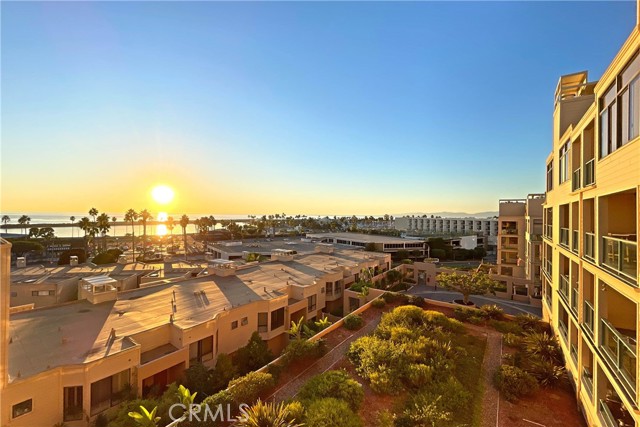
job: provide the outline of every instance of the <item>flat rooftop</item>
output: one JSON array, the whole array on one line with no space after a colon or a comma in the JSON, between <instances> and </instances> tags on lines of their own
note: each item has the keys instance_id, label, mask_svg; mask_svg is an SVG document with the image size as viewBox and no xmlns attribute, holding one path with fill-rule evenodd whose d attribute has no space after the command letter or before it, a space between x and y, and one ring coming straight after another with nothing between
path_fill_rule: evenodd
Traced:
<instances>
[{"instance_id":1,"label":"flat rooftop","mask_svg":"<svg viewBox=\"0 0 640 427\"><path fill-rule=\"evenodd\" d=\"M235 241L223 241L212 243L208 243L208 248L216 250L220 252L238 254L244 252L266 254L277 249L283 249L294 250L300 253L309 253L314 252L316 244L311 242L307 242L303 241L299 238L276 238L274 239L262 239Z\"/></svg>"},{"instance_id":2,"label":"flat rooftop","mask_svg":"<svg viewBox=\"0 0 640 427\"><path fill-rule=\"evenodd\" d=\"M386 244L399 243L416 242L416 239L408 239L396 237L380 235L348 232L334 232L332 233L308 233L307 236L314 239L322 239L329 238L338 239L368 243L388 243Z\"/></svg>"},{"instance_id":3,"label":"flat rooftop","mask_svg":"<svg viewBox=\"0 0 640 427\"><path fill-rule=\"evenodd\" d=\"M268 300L283 297L288 298L287 284L306 286L325 274L340 268L357 266L362 261L373 258L383 258L381 254L349 250L336 250L333 254L317 253L299 255L291 262L272 261L239 268L234 275L225 277L210 275L178 282L158 285L119 293L116 300L93 305L85 300L12 314L10 319L9 372L10 381L34 375L57 366L88 363L133 347L134 343L126 337L148 330L169 324L172 311L171 302L175 294L177 311L174 315L174 326L185 330L216 317L220 313L259 300ZM115 340L109 340L113 328L116 334Z\"/></svg>"}]
</instances>

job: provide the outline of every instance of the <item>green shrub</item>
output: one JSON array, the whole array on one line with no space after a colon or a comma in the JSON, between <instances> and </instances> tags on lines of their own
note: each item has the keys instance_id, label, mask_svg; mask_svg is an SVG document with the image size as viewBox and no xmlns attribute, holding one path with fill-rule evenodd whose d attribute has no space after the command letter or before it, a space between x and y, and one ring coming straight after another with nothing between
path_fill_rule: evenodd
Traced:
<instances>
[{"instance_id":1,"label":"green shrub","mask_svg":"<svg viewBox=\"0 0 640 427\"><path fill-rule=\"evenodd\" d=\"M300 339L291 341L287 346L284 351L281 359L284 366L285 366L298 361L317 358L322 356L326 350L326 345L324 340L309 341L309 340Z\"/></svg>"},{"instance_id":2,"label":"green shrub","mask_svg":"<svg viewBox=\"0 0 640 427\"><path fill-rule=\"evenodd\" d=\"M375 308L383 308L386 304L385 300L381 298L378 298L372 301L372 306Z\"/></svg>"},{"instance_id":3,"label":"green shrub","mask_svg":"<svg viewBox=\"0 0 640 427\"><path fill-rule=\"evenodd\" d=\"M518 314L515 318L515 322L526 332L544 332L547 328L546 324L537 317L531 314Z\"/></svg>"},{"instance_id":4,"label":"green shrub","mask_svg":"<svg viewBox=\"0 0 640 427\"><path fill-rule=\"evenodd\" d=\"M384 340L374 336L365 336L353 342L350 347L347 356L354 365L359 375L369 381L372 389L378 393L391 394L399 394L403 389L403 379L405 370L410 363L409 356L405 351L406 347L402 344Z\"/></svg>"},{"instance_id":5,"label":"green shrub","mask_svg":"<svg viewBox=\"0 0 640 427\"><path fill-rule=\"evenodd\" d=\"M388 410L385 409L385 410L378 411L376 420L375 427L394 427L394 417L392 413Z\"/></svg>"},{"instance_id":6,"label":"green shrub","mask_svg":"<svg viewBox=\"0 0 640 427\"><path fill-rule=\"evenodd\" d=\"M211 382L211 387L214 393L227 387L229 382L237 375L237 369L233 364L230 356L224 353L220 353L217 357L215 366L211 373L209 381ZM197 387L190 390L199 391Z\"/></svg>"},{"instance_id":7,"label":"green shrub","mask_svg":"<svg viewBox=\"0 0 640 427\"><path fill-rule=\"evenodd\" d=\"M494 375L494 383L496 387L508 401L514 401L521 397L526 397L536 392L538 386L535 378L531 375L518 367L506 365L501 365Z\"/></svg>"},{"instance_id":8,"label":"green shrub","mask_svg":"<svg viewBox=\"0 0 640 427\"><path fill-rule=\"evenodd\" d=\"M351 409L355 411L359 408L364 399L364 393L361 384L350 377L345 371L339 370L332 370L315 376L308 381L299 391L297 396L302 401L311 401L331 397L342 400L348 403Z\"/></svg>"},{"instance_id":9,"label":"green shrub","mask_svg":"<svg viewBox=\"0 0 640 427\"><path fill-rule=\"evenodd\" d=\"M273 356L265 341L262 340L259 333L256 330L251 336L247 344L238 350L235 359L240 374L244 374L251 371L259 369L268 363L273 360Z\"/></svg>"},{"instance_id":10,"label":"green shrub","mask_svg":"<svg viewBox=\"0 0 640 427\"><path fill-rule=\"evenodd\" d=\"M456 319L463 322L468 322L470 318L471 318L476 315L476 311L475 309L460 307L455 307L453 316Z\"/></svg>"},{"instance_id":11,"label":"green shrub","mask_svg":"<svg viewBox=\"0 0 640 427\"><path fill-rule=\"evenodd\" d=\"M488 318L496 320L502 320L504 317L504 310L498 306L494 304L495 305L483 305L480 309L481 311L485 313Z\"/></svg>"},{"instance_id":12,"label":"green shrub","mask_svg":"<svg viewBox=\"0 0 640 427\"><path fill-rule=\"evenodd\" d=\"M550 361L537 357L532 360L527 361L526 371L535 377L539 384L546 387L554 387L559 384L565 375L565 370L563 366L557 365Z\"/></svg>"},{"instance_id":13,"label":"green shrub","mask_svg":"<svg viewBox=\"0 0 640 427\"><path fill-rule=\"evenodd\" d=\"M528 332L523 337L523 344L525 353L531 357L536 356L541 359L548 361L555 365L563 365L563 361L562 352L558 343L557 338L545 332Z\"/></svg>"},{"instance_id":14,"label":"green shrub","mask_svg":"<svg viewBox=\"0 0 640 427\"><path fill-rule=\"evenodd\" d=\"M354 330L358 329L363 326L363 321L360 315L356 314L348 314L344 319L344 327L350 330Z\"/></svg>"},{"instance_id":15,"label":"green shrub","mask_svg":"<svg viewBox=\"0 0 640 427\"><path fill-rule=\"evenodd\" d=\"M244 376L230 381L229 386L229 391L233 399L237 404L244 403L249 404L255 401L266 392L275 386L275 381L270 373L250 372Z\"/></svg>"},{"instance_id":16,"label":"green shrub","mask_svg":"<svg viewBox=\"0 0 640 427\"><path fill-rule=\"evenodd\" d=\"M119 249L109 249L100 253L93 258L92 262L97 265L108 264L117 262L118 258L123 252Z\"/></svg>"},{"instance_id":17,"label":"green shrub","mask_svg":"<svg viewBox=\"0 0 640 427\"><path fill-rule=\"evenodd\" d=\"M442 398L437 398L435 402L418 402L413 399L410 400L405 409L395 420L395 427L440 427L448 425L452 418L452 414L441 409L437 404Z\"/></svg>"},{"instance_id":18,"label":"green shrub","mask_svg":"<svg viewBox=\"0 0 640 427\"><path fill-rule=\"evenodd\" d=\"M420 307L424 307L425 303L425 299L419 296L409 296L407 304L412 305L422 308Z\"/></svg>"},{"instance_id":19,"label":"green shrub","mask_svg":"<svg viewBox=\"0 0 640 427\"><path fill-rule=\"evenodd\" d=\"M510 321L506 321L490 320L489 325L499 332L504 333L502 334L510 333L518 335L522 335L523 331L522 327L517 323Z\"/></svg>"},{"instance_id":20,"label":"green shrub","mask_svg":"<svg viewBox=\"0 0 640 427\"><path fill-rule=\"evenodd\" d=\"M288 413L286 417L286 421L300 421L304 420L305 414L305 409L302 403L298 401L290 401L286 406Z\"/></svg>"},{"instance_id":21,"label":"green shrub","mask_svg":"<svg viewBox=\"0 0 640 427\"><path fill-rule=\"evenodd\" d=\"M362 423L358 415L354 413L346 402L333 398L326 398L317 400L310 404L306 412L305 425L312 427L362 427Z\"/></svg>"},{"instance_id":22,"label":"green shrub","mask_svg":"<svg viewBox=\"0 0 640 427\"><path fill-rule=\"evenodd\" d=\"M416 389L421 389L430 384L433 378L433 368L428 365L420 363L415 363L417 364L412 364L407 367L407 371L408 381L411 386Z\"/></svg>"},{"instance_id":23,"label":"green shrub","mask_svg":"<svg viewBox=\"0 0 640 427\"><path fill-rule=\"evenodd\" d=\"M519 348L523 345L523 341L522 337L513 333L507 333L503 335L503 343L509 347L515 348Z\"/></svg>"},{"instance_id":24,"label":"green shrub","mask_svg":"<svg viewBox=\"0 0 640 427\"><path fill-rule=\"evenodd\" d=\"M235 424L238 427L272 426L283 427L298 427L303 425L297 422L302 420L288 420L289 416L289 406L283 403L265 402L259 401L248 408L244 409L243 413Z\"/></svg>"},{"instance_id":25,"label":"green shrub","mask_svg":"<svg viewBox=\"0 0 640 427\"><path fill-rule=\"evenodd\" d=\"M184 384L187 388L198 392L197 398L203 398L214 393L215 392L212 386L212 378L211 371L201 363L195 363L185 370L185 377Z\"/></svg>"}]
</instances>

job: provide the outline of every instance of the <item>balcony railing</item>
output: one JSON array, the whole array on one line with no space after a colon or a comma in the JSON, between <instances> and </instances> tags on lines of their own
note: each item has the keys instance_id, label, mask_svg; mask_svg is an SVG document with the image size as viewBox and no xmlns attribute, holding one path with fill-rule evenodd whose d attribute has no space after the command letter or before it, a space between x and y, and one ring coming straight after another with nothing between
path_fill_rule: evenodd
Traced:
<instances>
[{"instance_id":1,"label":"balcony railing","mask_svg":"<svg viewBox=\"0 0 640 427\"><path fill-rule=\"evenodd\" d=\"M584 185L585 187L591 185L595 183L595 176L594 163L595 159L591 159L591 160L586 163L585 162L584 171L584 175L583 177L584 181Z\"/></svg>"},{"instance_id":2,"label":"balcony railing","mask_svg":"<svg viewBox=\"0 0 640 427\"><path fill-rule=\"evenodd\" d=\"M547 259L543 259L542 266L542 270L549 280L551 280L552 276L552 264L551 260Z\"/></svg>"},{"instance_id":3,"label":"balcony railing","mask_svg":"<svg viewBox=\"0 0 640 427\"><path fill-rule=\"evenodd\" d=\"M562 320L559 320L558 324L558 328L560 332L560 334L565 341L565 343L568 339L568 331L567 327L563 322Z\"/></svg>"},{"instance_id":4,"label":"balcony railing","mask_svg":"<svg viewBox=\"0 0 640 427\"><path fill-rule=\"evenodd\" d=\"M581 188L580 175L580 168L579 168L574 171L573 170L572 181L572 191L576 191Z\"/></svg>"},{"instance_id":5,"label":"balcony railing","mask_svg":"<svg viewBox=\"0 0 640 427\"><path fill-rule=\"evenodd\" d=\"M584 257L592 261L595 261L595 233L585 232L584 241Z\"/></svg>"},{"instance_id":6,"label":"balcony railing","mask_svg":"<svg viewBox=\"0 0 640 427\"><path fill-rule=\"evenodd\" d=\"M578 310L578 296L579 296L578 292L579 292L578 288L572 287L571 292L571 304L570 306L571 310L575 315L577 318Z\"/></svg>"},{"instance_id":7,"label":"balcony railing","mask_svg":"<svg viewBox=\"0 0 640 427\"><path fill-rule=\"evenodd\" d=\"M510 235L518 235L518 229L516 228L504 228L501 230L501 234Z\"/></svg>"},{"instance_id":8,"label":"balcony railing","mask_svg":"<svg viewBox=\"0 0 640 427\"><path fill-rule=\"evenodd\" d=\"M561 273L560 277L559 286L559 293L566 303L568 303L570 294L569 293L569 279L567 275L562 275Z\"/></svg>"},{"instance_id":9,"label":"balcony railing","mask_svg":"<svg viewBox=\"0 0 640 427\"><path fill-rule=\"evenodd\" d=\"M593 395L593 376L591 372L587 367L583 367L582 372L582 384L588 395L589 395L590 399L592 399Z\"/></svg>"},{"instance_id":10,"label":"balcony railing","mask_svg":"<svg viewBox=\"0 0 640 427\"><path fill-rule=\"evenodd\" d=\"M607 405L604 400L599 400L599 410L598 412L604 426L609 427L619 427L619 426Z\"/></svg>"},{"instance_id":11,"label":"balcony railing","mask_svg":"<svg viewBox=\"0 0 640 427\"><path fill-rule=\"evenodd\" d=\"M565 247L569 247L569 229L567 228L561 227L560 230L560 239L559 243Z\"/></svg>"},{"instance_id":12,"label":"balcony railing","mask_svg":"<svg viewBox=\"0 0 640 427\"><path fill-rule=\"evenodd\" d=\"M577 366L578 362L578 350L576 345L572 343L570 346L570 354L573 361L576 366Z\"/></svg>"},{"instance_id":13,"label":"balcony railing","mask_svg":"<svg viewBox=\"0 0 640 427\"><path fill-rule=\"evenodd\" d=\"M583 303L583 324L588 335L593 339L594 335L594 308L591 302L584 300Z\"/></svg>"},{"instance_id":14,"label":"balcony railing","mask_svg":"<svg viewBox=\"0 0 640 427\"><path fill-rule=\"evenodd\" d=\"M572 230L571 233L572 238L571 241L571 249L574 253L578 254L579 250L579 231L577 230Z\"/></svg>"},{"instance_id":15,"label":"balcony railing","mask_svg":"<svg viewBox=\"0 0 640 427\"><path fill-rule=\"evenodd\" d=\"M604 236L602 239L602 254L601 263L607 268L637 286L637 242L629 240L625 240L617 238Z\"/></svg>"},{"instance_id":16,"label":"balcony railing","mask_svg":"<svg viewBox=\"0 0 640 427\"><path fill-rule=\"evenodd\" d=\"M549 238L547 239L552 239L553 224L546 224L544 227L544 237Z\"/></svg>"},{"instance_id":17,"label":"balcony railing","mask_svg":"<svg viewBox=\"0 0 640 427\"><path fill-rule=\"evenodd\" d=\"M605 358L623 381L623 386L631 396L635 399L636 394L635 389L636 377L637 343L635 337L628 336L623 334L605 319L601 319L601 326L602 330L600 347L603 351Z\"/></svg>"}]
</instances>

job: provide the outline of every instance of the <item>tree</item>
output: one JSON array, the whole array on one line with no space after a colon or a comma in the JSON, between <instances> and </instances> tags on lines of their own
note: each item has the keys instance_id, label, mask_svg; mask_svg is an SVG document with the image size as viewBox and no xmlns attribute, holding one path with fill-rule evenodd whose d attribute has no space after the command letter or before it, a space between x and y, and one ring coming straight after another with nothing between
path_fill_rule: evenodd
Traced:
<instances>
[{"instance_id":1,"label":"tree","mask_svg":"<svg viewBox=\"0 0 640 427\"><path fill-rule=\"evenodd\" d=\"M184 249L184 253L185 261L187 261L187 236L186 229L189 223L189 217L185 214L183 214L180 220L180 226L182 227L183 233Z\"/></svg>"},{"instance_id":2,"label":"tree","mask_svg":"<svg viewBox=\"0 0 640 427\"><path fill-rule=\"evenodd\" d=\"M73 237L73 233L75 220L76 218L75 216L71 216L70 219L72 227L72 239Z\"/></svg>"},{"instance_id":3,"label":"tree","mask_svg":"<svg viewBox=\"0 0 640 427\"><path fill-rule=\"evenodd\" d=\"M441 273L437 278L438 284L448 290L460 292L463 296L463 301L465 305L469 305L469 295L484 295L488 293L495 295L495 290L499 284L487 274L477 270L470 274L448 273Z\"/></svg>"},{"instance_id":4,"label":"tree","mask_svg":"<svg viewBox=\"0 0 640 427\"><path fill-rule=\"evenodd\" d=\"M375 243L371 242L370 242L365 245L365 251L369 251L372 252L376 251L376 247Z\"/></svg>"},{"instance_id":5,"label":"tree","mask_svg":"<svg viewBox=\"0 0 640 427\"><path fill-rule=\"evenodd\" d=\"M21 229L24 234L26 234L26 228L25 226L29 224L31 220L31 218L30 217L26 215L23 215L18 219L18 223L23 226Z\"/></svg>"},{"instance_id":6,"label":"tree","mask_svg":"<svg viewBox=\"0 0 640 427\"><path fill-rule=\"evenodd\" d=\"M308 426L319 427L361 427L362 423L358 415L353 412L345 401L340 400L333 398L325 398L317 400L310 404L306 414L306 422Z\"/></svg>"},{"instance_id":7,"label":"tree","mask_svg":"<svg viewBox=\"0 0 640 427\"><path fill-rule=\"evenodd\" d=\"M387 272L386 277L389 286L393 286L396 283L402 279L402 274L398 270L392 269Z\"/></svg>"},{"instance_id":8,"label":"tree","mask_svg":"<svg viewBox=\"0 0 640 427\"><path fill-rule=\"evenodd\" d=\"M236 358L237 365L241 373L252 371L261 368L272 360L273 356L266 343L266 342L261 339L260 335L256 330L251 336L248 343L237 351Z\"/></svg>"},{"instance_id":9,"label":"tree","mask_svg":"<svg viewBox=\"0 0 640 427\"><path fill-rule=\"evenodd\" d=\"M96 222L96 216L97 216L99 212L96 208L92 207L88 212L91 217L93 217L93 222Z\"/></svg>"},{"instance_id":10,"label":"tree","mask_svg":"<svg viewBox=\"0 0 640 427\"><path fill-rule=\"evenodd\" d=\"M173 217L172 216L168 216L166 224L167 231L168 229L170 233L170 240L172 248L173 251L173 241L172 232L175 226L175 222Z\"/></svg>"},{"instance_id":11,"label":"tree","mask_svg":"<svg viewBox=\"0 0 640 427\"><path fill-rule=\"evenodd\" d=\"M2 223L5 225L12 220L10 218L8 215L4 215L3 217L2 215Z\"/></svg>"},{"instance_id":12,"label":"tree","mask_svg":"<svg viewBox=\"0 0 640 427\"><path fill-rule=\"evenodd\" d=\"M156 427L161 419L160 417L156 417L157 407L155 407L149 412L145 407L141 405L139 411L133 411L128 413L129 417L133 418L133 419L139 426L144 427Z\"/></svg>"},{"instance_id":13,"label":"tree","mask_svg":"<svg viewBox=\"0 0 640 427\"><path fill-rule=\"evenodd\" d=\"M114 237L116 235L116 231L115 227L116 225L117 219L114 215L111 219L112 224L114 228L114 234L113 232Z\"/></svg>"},{"instance_id":14,"label":"tree","mask_svg":"<svg viewBox=\"0 0 640 427\"><path fill-rule=\"evenodd\" d=\"M28 237L31 238L37 238L39 233L39 228L37 227L30 227Z\"/></svg>"},{"instance_id":15,"label":"tree","mask_svg":"<svg viewBox=\"0 0 640 427\"><path fill-rule=\"evenodd\" d=\"M87 217L82 217L78 222L78 226L83 232L84 230L84 236L83 238L85 246L85 251L87 251L88 244L87 237L90 233L92 228L92 224L90 219Z\"/></svg>"},{"instance_id":16,"label":"tree","mask_svg":"<svg viewBox=\"0 0 640 427\"><path fill-rule=\"evenodd\" d=\"M45 248L39 243L34 241L12 241L11 252L19 256L23 256L26 252L35 251L41 251Z\"/></svg>"},{"instance_id":17,"label":"tree","mask_svg":"<svg viewBox=\"0 0 640 427\"><path fill-rule=\"evenodd\" d=\"M146 253L147 244L146 231L147 221L152 220L153 218L151 214L149 213L147 209L144 209L140 212L139 217L141 222L143 226L143 259L144 257L145 252Z\"/></svg>"},{"instance_id":18,"label":"tree","mask_svg":"<svg viewBox=\"0 0 640 427\"><path fill-rule=\"evenodd\" d=\"M132 241L133 259L135 263L135 227L135 221L136 221L138 217L138 213L133 209L129 209L125 214L124 219L124 221L130 223L132 228Z\"/></svg>"},{"instance_id":19,"label":"tree","mask_svg":"<svg viewBox=\"0 0 640 427\"><path fill-rule=\"evenodd\" d=\"M109 230L111 226L110 223L110 217L105 213L101 213L97 219L96 226L103 238L103 250L106 250L106 237Z\"/></svg>"}]
</instances>

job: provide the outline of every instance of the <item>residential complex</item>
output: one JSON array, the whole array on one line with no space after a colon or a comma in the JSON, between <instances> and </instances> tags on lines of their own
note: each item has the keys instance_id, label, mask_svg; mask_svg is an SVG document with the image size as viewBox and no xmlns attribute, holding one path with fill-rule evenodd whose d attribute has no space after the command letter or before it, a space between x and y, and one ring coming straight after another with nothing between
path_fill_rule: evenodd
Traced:
<instances>
[{"instance_id":1,"label":"residential complex","mask_svg":"<svg viewBox=\"0 0 640 427\"><path fill-rule=\"evenodd\" d=\"M495 218L444 218L438 217L434 218L425 216L421 217L413 217L406 216L395 219L395 228L399 230L437 235L457 235L474 234L487 237L487 244L495 246L498 233L498 220Z\"/></svg>"},{"instance_id":2,"label":"residential complex","mask_svg":"<svg viewBox=\"0 0 640 427\"><path fill-rule=\"evenodd\" d=\"M383 235L367 234L344 232L337 232L335 233L308 233L307 238L326 243L364 248L368 245L373 245L376 251L388 253L394 253L401 250L412 251L419 251L423 256L427 248L424 240L393 237Z\"/></svg>"},{"instance_id":3,"label":"residential complex","mask_svg":"<svg viewBox=\"0 0 640 427\"><path fill-rule=\"evenodd\" d=\"M316 318L326 312L344 307L343 290L359 278L360 271L366 267L376 275L390 268L390 255L353 250L337 249L330 245L319 245L314 252L299 255L288 249L275 249L268 262L240 264L225 260L214 260L196 278L186 277L145 284L136 289L117 291L117 280L106 276L89 276L78 281L78 301L37 309L21 311L10 308L9 274L10 244L1 240L0 339L3 350L0 354L0 426L50 426L62 421L69 426L86 426L101 412L120 403L131 392L143 397L179 378L187 367L198 361L212 368L219 353L232 354L246 343L255 330L274 352L279 352L286 344L288 337L286 330L291 320Z\"/></svg>"},{"instance_id":4,"label":"residential complex","mask_svg":"<svg viewBox=\"0 0 640 427\"><path fill-rule=\"evenodd\" d=\"M552 151L546 162L546 199L543 205L543 311L559 338L570 377L575 385L577 398L589 424L609 427L638 426L640 422L637 344L639 325L638 231L640 227L640 90L640 32L637 24L598 82L589 81L587 71L561 76L555 93Z\"/></svg>"}]
</instances>

